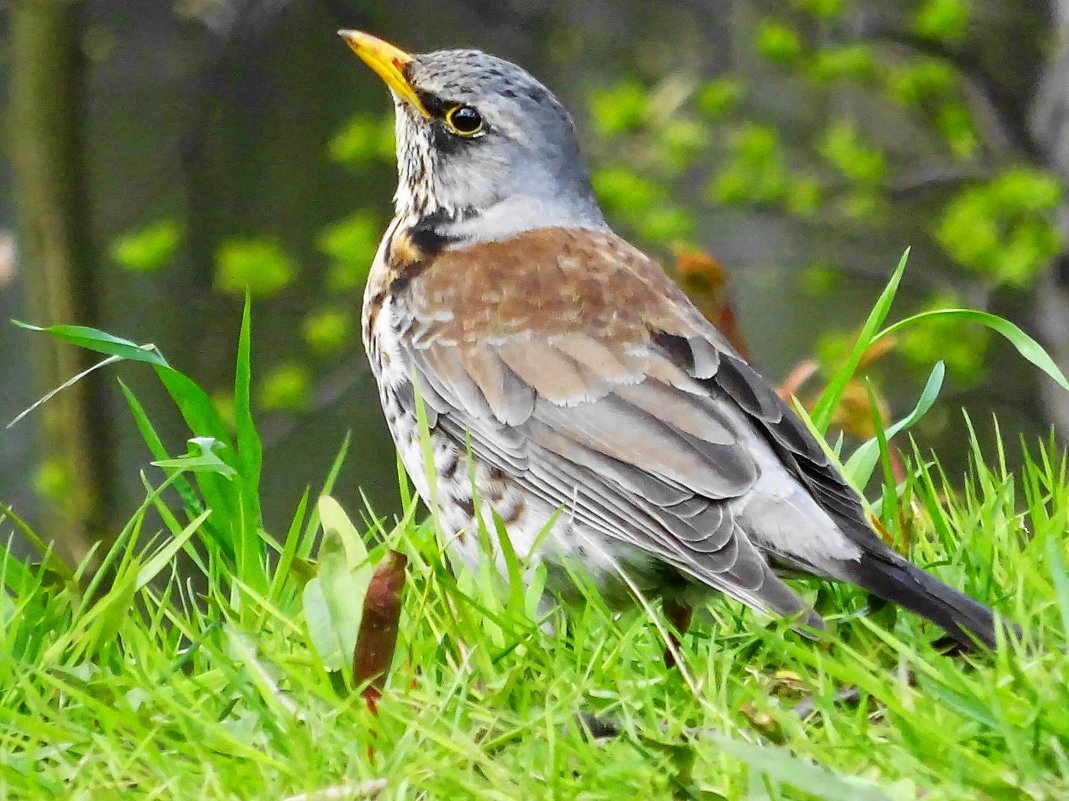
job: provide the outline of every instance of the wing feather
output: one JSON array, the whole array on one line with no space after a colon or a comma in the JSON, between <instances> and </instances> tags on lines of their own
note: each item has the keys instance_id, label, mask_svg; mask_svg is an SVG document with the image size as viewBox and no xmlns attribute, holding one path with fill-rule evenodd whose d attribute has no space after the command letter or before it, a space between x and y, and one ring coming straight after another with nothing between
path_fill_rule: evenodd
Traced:
<instances>
[{"instance_id":1,"label":"wing feather","mask_svg":"<svg viewBox=\"0 0 1069 801\"><path fill-rule=\"evenodd\" d=\"M757 607L788 614L806 609L805 603L772 573L763 550L768 543L745 528L761 516L746 510L766 466L777 474L762 487L802 486L836 519L848 521L847 537L864 539L867 528L856 497L830 464L821 447L783 403L650 260L610 233L544 228L507 241L484 243L440 254L396 301L396 332L421 385L430 395L438 427L485 462L503 469L528 492L554 507L563 507L586 529L647 551L683 573ZM766 440L772 453L758 461L752 449L756 438ZM787 511L778 526L790 526Z\"/></svg>"},{"instance_id":2,"label":"wing feather","mask_svg":"<svg viewBox=\"0 0 1069 801\"><path fill-rule=\"evenodd\" d=\"M541 368L570 366L563 381L553 382L524 364L522 357L528 343L479 344L457 357L430 352L461 349L455 342L425 345L413 358L423 382L457 405L451 414L440 416L439 425L461 447L471 447L478 459L506 470L521 486L554 507L563 507L586 529L645 550L695 579L755 607L787 615L806 611L806 604L775 576L724 500L743 494L756 480L756 466L738 446L731 421L690 392L648 377L636 384L634 372L617 359L574 359L574 342L566 353L543 344L531 350ZM511 375L530 389L516 422L503 409L505 375ZM645 360L664 360L663 354L643 354ZM539 377L538 389L525 382L525 377ZM483 394L482 400L470 397L473 385ZM579 343L592 356L599 349ZM465 367L465 376L454 374L459 365ZM423 376L424 370L447 372ZM553 401L539 390L548 388ZM609 373L596 374L599 365ZM588 399L576 403L576 394Z\"/></svg>"}]
</instances>

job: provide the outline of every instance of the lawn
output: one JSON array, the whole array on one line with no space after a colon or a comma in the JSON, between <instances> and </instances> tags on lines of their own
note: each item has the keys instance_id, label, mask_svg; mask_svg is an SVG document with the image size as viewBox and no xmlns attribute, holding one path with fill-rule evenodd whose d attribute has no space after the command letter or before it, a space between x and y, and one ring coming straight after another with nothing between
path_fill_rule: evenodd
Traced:
<instances>
[{"instance_id":1,"label":"lawn","mask_svg":"<svg viewBox=\"0 0 1069 801\"><path fill-rule=\"evenodd\" d=\"M894 480L883 435L844 463L859 485L874 471L884 482L870 497L888 535L917 562L1021 624L1026 642L1004 642L996 652L944 657L933 644L941 633L914 615L878 605L854 588L805 581L797 583L831 624L827 640L815 642L730 601L714 600L679 647L679 668L665 667L666 626L655 603L617 614L586 588L582 605L545 610L539 603L543 573L505 553L509 575L498 576L488 557L475 573L448 561L443 534L424 515L399 472L403 516L384 520L369 509L343 509L329 497L347 449L322 484L307 493L286 530L263 531L259 509L260 446L249 404L250 314L246 313L238 346L233 423L224 423L195 381L172 369L158 351L87 329L54 328L52 334L156 371L195 435L184 455L169 453L133 392L122 387L148 448L144 469L145 501L112 543L75 568L49 554L44 535L3 509L2 532L19 531L42 549L33 565L0 551L0 797L94 799L661 799L1064 799L1069 797L1069 576L1066 572L1069 489L1066 454L1055 441L1024 443L1021 466L1010 467L995 425L960 419L961 433L975 445L968 476L946 476L933 456L899 433L906 479ZM408 558L395 652L380 695L352 672L363 599L375 567L392 549ZM833 379L810 420L820 432L865 349L881 335L897 278L879 302L847 364ZM980 319L1003 334L1032 362L1051 371L1019 331ZM935 403L943 373L936 367L908 425Z\"/></svg>"}]
</instances>

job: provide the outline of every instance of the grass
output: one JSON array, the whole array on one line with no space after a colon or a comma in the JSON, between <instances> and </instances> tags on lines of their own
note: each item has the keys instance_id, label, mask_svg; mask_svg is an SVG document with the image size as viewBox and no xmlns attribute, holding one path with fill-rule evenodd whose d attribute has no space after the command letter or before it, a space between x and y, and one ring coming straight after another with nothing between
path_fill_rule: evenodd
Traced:
<instances>
[{"instance_id":1,"label":"grass","mask_svg":"<svg viewBox=\"0 0 1069 801\"><path fill-rule=\"evenodd\" d=\"M26 565L0 550L0 797L94 799L419 799L976 799L1069 798L1069 576L1066 572L1069 487L1066 456L1053 440L1028 447L1021 468L1010 470L999 437L987 453L975 445L971 473L949 482L933 456L913 448L900 486L884 471L880 517L912 558L1021 624L1038 649L1008 641L998 652L947 659L931 647L939 632L918 618L888 606L870 608L863 592L815 582L799 584L835 628L828 642L814 643L732 602L715 600L680 647L684 670L666 670L659 609L613 614L592 591L572 611L539 612L539 570L510 562L509 576L499 578L487 559L477 571L449 563L440 533L421 516L403 478L404 515L395 522L361 509L359 527L328 497L345 455L344 445L322 487L304 497L286 531L264 532L259 515L260 447L248 402L250 323L246 313L239 340L234 432L225 428L204 392L152 350L89 330L66 331L107 354L150 363L196 435L181 457L168 453L133 392L123 391L155 462L142 473L146 499L108 549L77 568L60 563L31 529L6 509L4 528L17 528L43 549L40 561ZM352 678L351 657L369 575L390 548L409 559L396 655L379 703L370 706ZM860 481L888 459L883 437L850 467ZM615 737L591 737L588 715L613 723ZM841 704L836 694L850 684L860 688L860 704ZM917 407L922 415L938 391L935 371ZM866 336L878 336L890 299L882 308Z\"/></svg>"}]
</instances>

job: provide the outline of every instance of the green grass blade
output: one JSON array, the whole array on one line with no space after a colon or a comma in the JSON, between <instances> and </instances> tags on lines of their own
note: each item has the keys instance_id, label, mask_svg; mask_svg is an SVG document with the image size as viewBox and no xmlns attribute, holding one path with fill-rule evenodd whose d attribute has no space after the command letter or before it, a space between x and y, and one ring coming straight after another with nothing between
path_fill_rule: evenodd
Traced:
<instances>
[{"instance_id":1,"label":"green grass blade","mask_svg":"<svg viewBox=\"0 0 1069 801\"><path fill-rule=\"evenodd\" d=\"M890 280L877 301L865 323L846 362L835 374L821 395L814 407L811 417L814 425L821 434L826 434L833 415L849 382L855 374L863 356L875 339L878 332L889 311L899 287L910 252L908 248L903 254Z\"/></svg>"},{"instance_id":2,"label":"green grass blade","mask_svg":"<svg viewBox=\"0 0 1069 801\"><path fill-rule=\"evenodd\" d=\"M310 493L307 487L302 494L283 542L283 548L277 562L271 584L268 597L272 602L282 603L282 595L291 577L290 572L302 538L301 531L307 511Z\"/></svg>"},{"instance_id":3,"label":"green grass blade","mask_svg":"<svg viewBox=\"0 0 1069 801\"><path fill-rule=\"evenodd\" d=\"M1069 391L1069 381L1041 345L1010 321L996 315L983 311L967 309L936 309L916 314L894 323L878 333L872 340L874 342L924 320L938 317L949 318L965 322L979 323L1000 334L1028 361L1045 373L1063 388Z\"/></svg>"},{"instance_id":4,"label":"green grass blade","mask_svg":"<svg viewBox=\"0 0 1069 801\"><path fill-rule=\"evenodd\" d=\"M55 325L42 327L12 319L13 324L26 330L47 333L59 339L86 349L127 360L144 362L167 368L168 363L154 344L139 345L131 341L91 327L72 325Z\"/></svg>"},{"instance_id":5,"label":"green grass blade","mask_svg":"<svg viewBox=\"0 0 1069 801\"><path fill-rule=\"evenodd\" d=\"M156 460L164 460L169 459L170 455L150 420L142 404L126 383L120 379L118 384L133 417L137 428L150 452ZM175 487L191 517L197 515L204 509L192 485L183 475L175 480Z\"/></svg>"},{"instance_id":6,"label":"green grass blade","mask_svg":"<svg viewBox=\"0 0 1069 801\"><path fill-rule=\"evenodd\" d=\"M196 436L209 436L226 445L219 453L220 458L236 470L238 465L229 434L212 400L202 388L184 374L171 368L155 367L157 375L170 395L190 430ZM240 500L234 490L233 485L220 475L211 473L199 473L195 479L207 506L213 511L212 523L220 537L220 542L229 554L236 558L239 545L238 540L240 529Z\"/></svg>"},{"instance_id":7,"label":"green grass blade","mask_svg":"<svg viewBox=\"0 0 1069 801\"><path fill-rule=\"evenodd\" d=\"M75 578L75 571L57 555L53 551L52 546L42 540L30 525L23 521L19 515L15 513L13 509L5 504L0 503L0 517L11 522L15 527L38 552L44 562L67 582L73 582Z\"/></svg>"},{"instance_id":8,"label":"green grass blade","mask_svg":"<svg viewBox=\"0 0 1069 801\"><path fill-rule=\"evenodd\" d=\"M174 402L190 430L196 436L210 436L228 445L224 458L234 460L229 432L223 422L213 401L204 390L186 375L172 368L156 366L157 375Z\"/></svg>"},{"instance_id":9,"label":"green grass blade","mask_svg":"<svg viewBox=\"0 0 1069 801\"><path fill-rule=\"evenodd\" d=\"M38 408L65 390L73 386L92 373L104 367L121 361L119 356L111 356L98 362L67 380L47 393L17 415L7 424L6 428L10 429Z\"/></svg>"},{"instance_id":10,"label":"green grass blade","mask_svg":"<svg viewBox=\"0 0 1069 801\"><path fill-rule=\"evenodd\" d=\"M246 294L240 330L235 375L234 398L237 447L236 466L240 479L240 494L241 514L239 560L239 578L259 593L266 594L268 587L265 558L266 554L261 532L262 528L259 491L262 462L262 444L253 420L251 404L251 297Z\"/></svg>"},{"instance_id":11,"label":"green grass blade","mask_svg":"<svg viewBox=\"0 0 1069 801\"><path fill-rule=\"evenodd\" d=\"M884 436L888 441L897 434L910 428L918 422L933 406L941 390L945 374L945 364L941 361L935 365L913 410L903 419L888 427L884 432ZM868 484L879 457L879 442L875 436L858 447L845 463L844 468L848 478L858 487L864 487Z\"/></svg>"},{"instance_id":12,"label":"green grass blade","mask_svg":"<svg viewBox=\"0 0 1069 801\"><path fill-rule=\"evenodd\" d=\"M328 495L332 493L339 474L346 458L351 438L351 432L347 432L328 472L320 491L320 496ZM304 535L297 551L297 558L307 559L313 550L316 540L316 536L320 523L318 508L314 507L304 530Z\"/></svg>"},{"instance_id":13,"label":"green grass blade","mask_svg":"<svg viewBox=\"0 0 1069 801\"><path fill-rule=\"evenodd\" d=\"M757 745L715 734L714 741L718 748L772 779L828 801L847 799L854 801L890 801L890 797L879 790L858 781L848 781L822 767L800 760L784 748Z\"/></svg>"},{"instance_id":14,"label":"green grass blade","mask_svg":"<svg viewBox=\"0 0 1069 801\"><path fill-rule=\"evenodd\" d=\"M1064 635L1069 638L1069 579L1061 551L1061 544L1053 537L1047 537L1047 548L1051 574L1055 589L1055 596L1061 620Z\"/></svg>"},{"instance_id":15,"label":"green grass blade","mask_svg":"<svg viewBox=\"0 0 1069 801\"><path fill-rule=\"evenodd\" d=\"M211 512L205 511L188 524L182 532L170 540L143 564L137 574L135 588L140 590L156 577L163 569L169 565L177 554L207 519Z\"/></svg>"}]
</instances>

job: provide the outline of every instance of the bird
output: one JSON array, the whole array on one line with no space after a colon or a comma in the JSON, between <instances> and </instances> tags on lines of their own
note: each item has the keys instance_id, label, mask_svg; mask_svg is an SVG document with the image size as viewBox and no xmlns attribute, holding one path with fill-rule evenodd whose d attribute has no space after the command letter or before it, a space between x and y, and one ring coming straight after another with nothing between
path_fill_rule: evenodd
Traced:
<instances>
[{"instance_id":1,"label":"bird","mask_svg":"<svg viewBox=\"0 0 1069 801\"><path fill-rule=\"evenodd\" d=\"M412 54L365 32L344 29L339 36L387 84L394 102L398 181L392 218L374 258L363 297L362 335L388 426L408 475L462 559L478 563L481 537L506 532L516 554L545 564L548 588L567 600L576 564L614 607L637 594L661 601L665 616L682 635L695 608L718 592L773 617L783 617L809 636L823 636L824 619L783 578L800 574L852 584L929 619L964 647L996 647L998 620L990 608L939 580L892 549L873 530L861 500L803 422L650 257L611 230L595 197L572 118L552 92L520 66L472 48Z\"/></svg>"}]
</instances>

